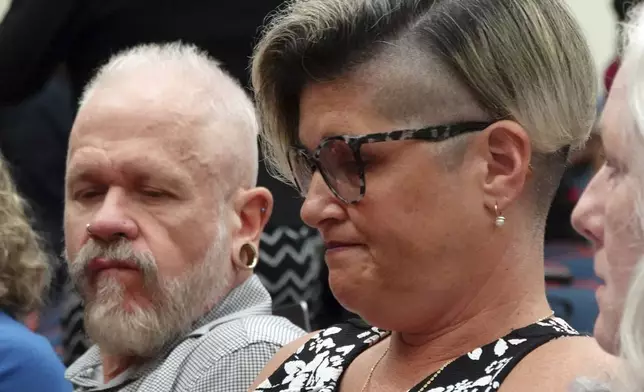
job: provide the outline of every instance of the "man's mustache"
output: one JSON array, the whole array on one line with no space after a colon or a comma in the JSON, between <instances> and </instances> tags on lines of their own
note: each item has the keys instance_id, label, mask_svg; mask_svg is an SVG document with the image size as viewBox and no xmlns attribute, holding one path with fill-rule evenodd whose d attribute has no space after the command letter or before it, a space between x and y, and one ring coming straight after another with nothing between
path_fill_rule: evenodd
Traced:
<instances>
[{"instance_id":1,"label":"man's mustache","mask_svg":"<svg viewBox=\"0 0 644 392\"><path fill-rule=\"evenodd\" d=\"M87 285L87 282L90 276L89 271L89 265L95 259L100 258L108 260L113 260L126 261L141 272L146 288L158 283L158 270L155 258L150 252L139 252L134 249L130 241L121 237L119 240L111 243L103 244L91 238L81 249L73 262L68 263L70 276L74 283L80 288Z\"/></svg>"}]
</instances>

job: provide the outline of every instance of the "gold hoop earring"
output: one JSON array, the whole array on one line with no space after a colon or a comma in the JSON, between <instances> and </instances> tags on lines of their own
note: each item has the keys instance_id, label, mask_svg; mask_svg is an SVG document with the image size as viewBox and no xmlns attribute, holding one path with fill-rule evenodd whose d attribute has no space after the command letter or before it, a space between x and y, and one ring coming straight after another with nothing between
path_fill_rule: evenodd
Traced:
<instances>
[{"instance_id":1,"label":"gold hoop earring","mask_svg":"<svg viewBox=\"0 0 644 392\"><path fill-rule=\"evenodd\" d=\"M495 226L499 228L503 226L505 223L506 219L504 215L499 211L498 205L496 202L494 208L496 216L495 222Z\"/></svg>"},{"instance_id":2,"label":"gold hoop earring","mask_svg":"<svg viewBox=\"0 0 644 392\"><path fill-rule=\"evenodd\" d=\"M255 246L250 243L246 243L241 247L239 256L240 264L241 268L248 270L253 270L257 265L259 261L259 255L258 251Z\"/></svg>"}]
</instances>

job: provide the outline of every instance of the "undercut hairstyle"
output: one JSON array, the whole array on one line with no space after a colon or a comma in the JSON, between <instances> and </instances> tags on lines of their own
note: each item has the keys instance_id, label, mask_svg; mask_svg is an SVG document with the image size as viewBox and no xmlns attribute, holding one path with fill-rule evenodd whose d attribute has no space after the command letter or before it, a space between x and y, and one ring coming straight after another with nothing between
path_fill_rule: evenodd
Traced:
<instances>
[{"instance_id":1,"label":"undercut hairstyle","mask_svg":"<svg viewBox=\"0 0 644 392\"><path fill-rule=\"evenodd\" d=\"M258 173L258 138L259 127L253 102L238 81L222 69L219 63L205 52L194 45L175 42L166 44L146 44L134 47L117 54L108 61L88 84L80 100L80 110L89 103L94 96L105 90L117 90L125 84L136 84L136 77L132 82L132 75L152 72L159 76L158 83L150 90L150 86L141 86L145 91L146 98L159 101L168 107L167 113L176 117L178 126L186 126L184 116L188 116L200 119L199 124L204 123L207 128L220 133L214 136L221 140L219 153L227 155L225 166L220 171L234 182L233 187L251 188L256 185Z\"/></svg>"},{"instance_id":2,"label":"undercut hairstyle","mask_svg":"<svg viewBox=\"0 0 644 392\"><path fill-rule=\"evenodd\" d=\"M42 297L49 281L49 264L41 246L41 240L32 228L26 213L26 205L16 190L7 167L2 156L0 156L0 309L16 318L20 319L39 307L42 303Z\"/></svg>"},{"instance_id":3,"label":"undercut hairstyle","mask_svg":"<svg viewBox=\"0 0 644 392\"><path fill-rule=\"evenodd\" d=\"M569 150L583 146L590 133L596 113L596 75L590 51L578 25L564 3L558 0L292 0L273 16L255 50L252 68L252 79L261 120L264 153L276 176L289 183L294 183L287 159L287 150L297 142L300 94L305 86L326 81L370 78L382 87L373 104L384 115L417 125L422 118L425 126L435 123L508 119L519 122L529 135L533 150L532 166L534 174L531 194L545 226L545 217L565 169Z\"/></svg>"}]
</instances>

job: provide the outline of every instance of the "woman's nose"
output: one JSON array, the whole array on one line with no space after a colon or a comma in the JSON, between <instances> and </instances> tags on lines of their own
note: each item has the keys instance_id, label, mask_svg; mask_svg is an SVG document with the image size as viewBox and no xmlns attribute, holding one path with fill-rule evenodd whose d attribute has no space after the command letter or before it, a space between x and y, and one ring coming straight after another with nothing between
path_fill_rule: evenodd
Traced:
<instances>
[{"instance_id":1,"label":"woman's nose","mask_svg":"<svg viewBox=\"0 0 644 392\"><path fill-rule=\"evenodd\" d=\"M341 204L342 203L332 192L327 185L319 172L313 174L310 185L300 212L301 217L304 223L319 230L324 221L331 220L341 220L345 218L346 214L345 210Z\"/></svg>"}]
</instances>

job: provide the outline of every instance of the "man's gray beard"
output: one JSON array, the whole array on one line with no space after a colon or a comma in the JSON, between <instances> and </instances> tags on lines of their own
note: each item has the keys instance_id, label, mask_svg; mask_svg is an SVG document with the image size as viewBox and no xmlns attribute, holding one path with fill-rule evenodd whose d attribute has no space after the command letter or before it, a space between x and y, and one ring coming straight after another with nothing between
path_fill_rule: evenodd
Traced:
<instances>
[{"instance_id":1,"label":"man's gray beard","mask_svg":"<svg viewBox=\"0 0 644 392\"><path fill-rule=\"evenodd\" d=\"M225 265L228 248L223 249L224 241L218 241L208 251L202 262L197 264L180 277L157 282L144 288L155 287L153 291L146 290L146 299L151 302L142 307L133 300L129 301L130 309L124 310L124 288L118 280L111 277L102 278L96 282L96 292L93 300L87 302L85 309L85 327L90 339L100 347L102 353L114 355L148 358L155 356L168 343L189 331L194 322L204 315L210 307L218 303L228 292L233 279L233 271Z\"/></svg>"}]
</instances>

